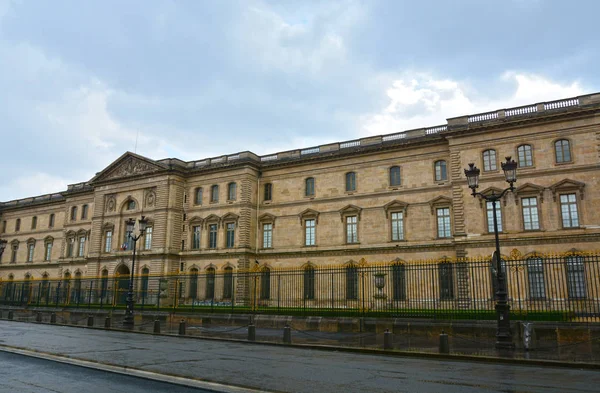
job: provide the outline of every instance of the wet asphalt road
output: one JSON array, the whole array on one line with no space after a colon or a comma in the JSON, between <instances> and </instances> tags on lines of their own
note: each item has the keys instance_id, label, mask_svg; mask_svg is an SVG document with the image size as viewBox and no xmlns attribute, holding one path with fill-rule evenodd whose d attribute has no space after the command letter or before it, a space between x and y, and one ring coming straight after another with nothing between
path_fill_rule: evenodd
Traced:
<instances>
[{"instance_id":1,"label":"wet asphalt road","mask_svg":"<svg viewBox=\"0 0 600 393\"><path fill-rule=\"evenodd\" d=\"M373 392L384 393L413 392L472 393L476 392L533 393L600 392L600 371L473 362L396 357L304 349L290 347L147 335L122 332L14 322L2 320L0 324L0 344L31 349L64 356L116 365L126 365L148 371L191 377L222 383L285 392Z\"/></svg>"},{"instance_id":2,"label":"wet asphalt road","mask_svg":"<svg viewBox=\"0 0 600 393\"><path fill-rule=\"evenodd\" d=\"M210 391L157 382L108 372L101 371L10 353L0 352L0 392L13 393L40 393L44 392L81 393L107 392L150 393L166 392L173 393L209 393Z\"/></svg>"}]
</instances>

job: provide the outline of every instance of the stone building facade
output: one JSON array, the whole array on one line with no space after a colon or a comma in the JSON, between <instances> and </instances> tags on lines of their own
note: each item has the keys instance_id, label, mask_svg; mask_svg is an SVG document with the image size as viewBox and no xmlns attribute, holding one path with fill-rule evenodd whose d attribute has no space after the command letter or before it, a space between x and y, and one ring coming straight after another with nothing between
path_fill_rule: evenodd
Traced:
<instances>
[{"instance_id":1,"label":"stone building facade","mask_svg":"<svg viewBox=\"0 0 600 393\"><path fill-rule=\"evenodd\" d=\"M0 280L113 276L130 273L132 249L127 239L125 220L146 216L150 229L138 243L136 274L160 275L181 272L238 272L258 266L270 268L340 266L352 261L433 260L491 255L495 244L488 204L471 196L463 171L472 161L482 170L479 191L490 193L507 187L500 163L508 155L519 163L516 191L505 195L500 204L501 241L504 253L515 249L522 254L596 250L600 242L600 93L573 98L448 119L444 125L260 156L248 151L191 162L174 159L153 160L127 152L87 182L70 185L65 192L0 203L0 238L8 242L0 264ZM240 280L235 291L248 290Z\"/></svg>"}]
</instances>

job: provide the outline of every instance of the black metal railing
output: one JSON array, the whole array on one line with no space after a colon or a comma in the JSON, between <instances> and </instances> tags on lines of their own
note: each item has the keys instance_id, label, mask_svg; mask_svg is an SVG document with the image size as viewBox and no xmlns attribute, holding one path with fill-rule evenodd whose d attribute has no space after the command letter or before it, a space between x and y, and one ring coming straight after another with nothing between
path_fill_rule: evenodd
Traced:
<instances>
[{"instance_id":1,"label":"black metal railing","mask_svg":"<svg viewBox=\"0 0 600 393\"><path fill-rule=\"evenodd\" d=\"M250 271L200 272L163 276L145 275L136 277L134 282L136 309L173 310L187 312L201 311L206 312L281 314L291 315L411 317L442 319L495 319L495 269L489 260L453 260L352 264L336 267L308 266L302 269L273 269L263 268ZM545 320L583 322L600 320L600 253L572 253L561 255L505 258L500 266L506 273L512 320ZM0 304L17 306L62 307L113 309L124 308L130 278L125 276L49 280L5 281L0 283Z\"/></svg>"}]
</instances>

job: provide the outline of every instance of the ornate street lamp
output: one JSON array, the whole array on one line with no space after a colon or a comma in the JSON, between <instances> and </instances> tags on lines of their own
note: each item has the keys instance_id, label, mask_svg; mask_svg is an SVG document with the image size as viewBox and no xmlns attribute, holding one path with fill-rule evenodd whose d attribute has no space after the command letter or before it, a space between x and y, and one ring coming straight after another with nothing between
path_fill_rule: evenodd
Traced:
<instances>
[{"instance_id":1,"label":"ornate street lamp","mask_svg":"<svg viewBox=\"0 0 600 393\"><path fill-rule=\"evenodd\" d=\"M493 267L496 272L497 287L496 292L496 302L495 306L497 318L496 349L513 349L514 347L510 326L509 306L507 298L506 277L501 265L501 259L499 237L496 210L496 202L500 200L508 191L514 191L514 184L517 180L516 175L517 163L509 157L506 157L506 162L500 163L506 179L510 186L497 195L493 190L491 195L485 195L475 191L478 187L480 171L473 163L469 163L469 168L464 170L469 187L472 191L472 196L475 197L479 196L487 202L492 202L493 212L493 219L495 239L495 250L492 261Z\"/></svg>"},{"instance_id":2,"label":"ornate street lamp","mask_svg":"<svg viewBox=\"0 0 600 393\"><path fill-rule=\"evenodd\" d=\"M144 235L147 225L147 221L143 215L139 221L138 219L138 234L134 236L135 223L135 219L129 219L126 223L127 231L133 243L133 250L131 274L126 301L126 308L125 317L123 323L123 327L127 329L133 329L134 325L134 274L135 270L136 244L139 239Z\"/></svg>"}]
</instances>

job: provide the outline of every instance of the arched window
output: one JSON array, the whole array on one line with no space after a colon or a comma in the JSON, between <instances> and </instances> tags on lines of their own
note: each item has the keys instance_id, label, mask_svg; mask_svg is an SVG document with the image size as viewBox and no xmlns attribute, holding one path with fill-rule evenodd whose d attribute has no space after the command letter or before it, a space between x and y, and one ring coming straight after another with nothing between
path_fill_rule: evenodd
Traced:
<instances>
[{"instance_id":1,"label":"arched window","mask_svg":"<svg viewBox=\"0 0 600 393\"><path fill-rule=\"evenodd\" d=\"M103 270L101 274L101 290L100 294L101 302L103 302L106 297L108 293L108 270L104 269Z\"/></svg>"},{"instance_id":2,"label":"arched window","mask_svg":"<svg viewBox=\"0 0 600 393\"><path fill-rule=\"evenodd\" d=\"M450 263L444 263L438 263L439 284L440 292L439 294L440 300L454 300L454 278L453 265Z\"/></svg>"},{"instance_id":3,"label":"arched window","mask_svg":"<svg viewBox=\"0 0 600 393\"><path fill-rule=\"evenodd\" d=\"M554 143L555 149L555 153L556 163L564 163L571 162L571 156L570 145L569 141L565 139L560 139L562 140L558 140Z\"/></svg>"},{"instance_id":4,"label":"arched window","mask_svg":"<svg viewBox=\"0 0 600 393\"><path fill-rule=\"evenodd\" d=\"M483 167L484 171L493 171L497 170L497 168L496 151L492 149L488 149L483 152Z\"/></svg>"},{"instance_id":5,"label":"arched window","mask_svg":"<svg viewBox=\"0 0 600 393\"><path fill-rule=\"evenodd\" d=\"M406 270L404 264L397 263L397 264L392 265L392 275L393 295L393 299L400 301L406 300Z\"/></svg>"},{"instance_id":6,"label":"arched window","mask_svg":"<svg viewBox=\"0 0 600 393\"><path fill-rule=\"evenodd\" d=\"M533 162L532 149L531 145L525 144L527 145L522 145L517 148L518 158L518 163L519 167L529 167L533 166Z\"/></svg>"},{"instance_id":7,"label":"arched window","mask_svg":"<svg viewBox=\"0 0 600 393\"><path fill-rule=\"evenodd\" d=\"M356 266L352 265L346 267L346 300L354 300L358 299L358 270Z\"/></svg>"},{"instance_id":8,"label":"arched window","mask_svg":"<svg viewBox=\"0 0 600 393\"><path fill-rule=\"evenodd\" d=\"M390 186L397 186L401 185L400 168L399 166L394 166L389 169L389 178Z\"/></svg>"},{"instance_id":9,"label":"arched window","mask_svg":"<svg viewBox=\"0 0 600 393\"><path fill-rule=\"evenodd\" d=\"M215 269L211 267L206 270L206 294L205 298L208 299L214 299L215 291Z\"/></svg>"},{"instance_id":10,"label":"arched window","mask_svg":"<svg viewBox=\"0 0 600 393\"><path fill-rule=\"evenodd\" d=\"M142 270L141 285L141 289L140 287L142 300L145 304L145 298L146 300L148 294L149 278L149 269L145 266Z\"/></svg>"},{"instance_id":11,"label":"arched window","mask_svg":"<svg viewBox=\"0 0 600 393\"><path fill-rule=\"evenodd\" d=\"M37 216L33 216L35 217L32 217L31 228L32 230L36 229L37 225Z\"/></svg>"},{"instance_id":12,"label":"arched window","mask_svg":"<svg viewBox=\"0 0 600 393\"><path fill-rule=\"evenodd\" d=\"M202 187L198 187L195 191L195 196L194 203L197 205L202 205L203 194L203 190Z\"/></svg>"},{"instance_id":13,"label":"arched window","mask_svg":"<svg viewBox=\"0 0 600 393\"><path fill-rule=\"evenodd\" d=\"M311 300L315 298L315 269L311 266L307 266L304 270L304 299Z\"/></svg>"},{"instance_id":14,"label":"arched window","mask_svg":"<svg viewBox=\"0 0 600 393\"><path fill-rule=\"evenodd\" d=\"M190 268L189 285L189 294L188 294L191 299L195 299L197 298L198 278L198 269L196 268L192 268L191 270Z\"/></svg>"},{"instance_id":15,"label":"arched window","mask_svg":"<svg viewBox=\"0 0 600 393\"><path fill-rule=\"evenodd\" d=\"M127 203L127 205L126 209L129 210L135 210L136 206L136 205L135 201L131 200L130 199Z\"/></svg>"},{"instance_id":16,"label":"arched window","mask_svg":"<svg viewBox=\"0 0 600 393\"><path fill-rule=\"evenodd\" d=\"M263 299L270 299L270 291L271 287L270 276L270 269L266 267L261 271L260 279L261 283L260 292L260 298Z\"/></svg>"},{"instance_id":17,"label":"arched window","mask_svg":"<svg viewBox=\"0 0 600 393\"><path fill-rule=\"evenodd\" d=\"M527 258L527 267L529 290L529 297L534 300L541 299L545 299L545 289L544 272L544 268L543 259L539 258Z\"/></svg>"},{"instance_id":18,"label":"arched window","mask_svg":"<svg viewBox=\"0 0 600 393\"><path fill-rule=\"evenodd\" d=\"M214 185L212 186L211 187L211 202L218 202L219 198L219 187L218 185Z\"/></svg>"},{"instance_id":19,"label":"arched window","mask_svg":"<svg viewBox=\"0 0 600 393\"><path fill-rule=\"evenodd\" d=\"M346 191L355 191L356 189L356 176L355 172L349 172L347 173L346 174Z\"/></svg>"},{"instance_id":20,"label":"arched window","mask_svg":"<svg viewBox=\"0 0 600 393\"><path fill-rule=\"evenodd\" d=\"M585 270L584 259L579 256L572 256L565 258L567 279L567 285L568 295L570 299L582 299L586 298L586 285Z\"/></svg>"},{"instance_id":21,"label":"arched window","mask_svg":"<svg viewBox=\"0 0 600 393\"><path fill-rule=\"evenodd\" d=\"M231 201L236 200L237 196L237 184L234 182L232 182L228 184L228 200Z\"/></svg>"},{"instance_id":22,"label":"arched window","mask_svg":"<svg viewBox=\"0 0 600 393\"><path fill-rule=\"evenodd\" d=\"M224 275L223 298L226 299L230 299L232 298L233 290L233 269L230 267L226 267L224 270Z\"/></svg>"},{"instance_id":23,"label":"arched window","mask_svg":"<svg viewBox=\"0 0 600 393\"><path fill-rule=\"evenodd\" d=\"M315 179L312 177L310 177L305 180L305 196L314 196L315 194Z\"/></svg>"},{"instance_id":24,"label":"arched window","mask_svg":"<svg viewBox=\"0 0 600 393\"><path fill-rule=\"evenodd\" d=\"M447 180L447 170L446 161L442 160L439 160L434 163L435 175L435 181L443 181Z\"/></svg>"},{"instance_id":25,"label":"arched window","mask_svg":"<svg viewBox=\"0 0 600 393\"><path fill-rule=\"evenodd\" d=\"M267 201L271 201L272 199L272 184L270 183L266 183L264 186L264 200Z\"/></svg>"}]
</instances>

